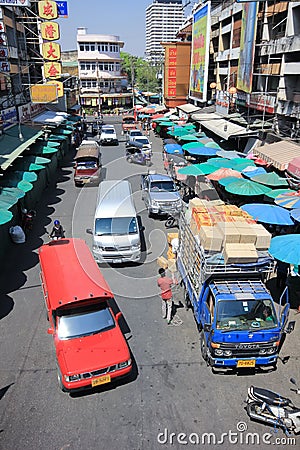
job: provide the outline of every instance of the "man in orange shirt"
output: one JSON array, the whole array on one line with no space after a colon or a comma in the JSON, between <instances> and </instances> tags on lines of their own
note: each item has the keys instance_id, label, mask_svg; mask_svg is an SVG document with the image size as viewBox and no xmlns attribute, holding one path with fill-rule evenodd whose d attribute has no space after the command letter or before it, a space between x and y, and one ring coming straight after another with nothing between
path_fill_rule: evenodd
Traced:
<instances>
[{"instance_id":1,"label":"man in orange shirt","mask_svg":"<svg viewBox=\"0 0 300 450\"><path fill-rule=\"evenodd\" d=\"M157 281L157 283L161 290L162 308L162 315L165 320L166 317L168 325L169 324L171 324L172 316L173 299L171 287L174 283L171 278L170 278L166 276L165 269L161 268L160 268L158 272L160 276L160 277Z\"/></svg>"}]
</instances>

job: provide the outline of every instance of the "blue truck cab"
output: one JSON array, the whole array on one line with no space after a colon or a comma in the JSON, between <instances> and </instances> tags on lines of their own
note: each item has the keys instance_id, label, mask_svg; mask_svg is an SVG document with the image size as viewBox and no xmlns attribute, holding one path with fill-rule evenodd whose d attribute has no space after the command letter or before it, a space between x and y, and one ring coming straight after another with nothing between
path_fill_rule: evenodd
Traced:
<instances>
[{"instance_id":1,"label":"blue truck cab","mask_svg":"<svg viewBox=\"0 0 300 450\"><path fill-rule=\"evenodd\" d=\"M292 331L293 323L286 327L289 312L288 293L287 288L282 294L279 307L276 308L274 301L265 284L266 280L273 270L274 262L268 253L264 254L256 264L225 265L223 260L207 254L193 235L183 216L180 222L180 242L177 257L178 268L185 288L186 304L192 308L200 334L200 350L203 358L211 367L229 369L254 368L264 366L276 366L279 350L284 333Z\"/></svg>"}]
</instances>

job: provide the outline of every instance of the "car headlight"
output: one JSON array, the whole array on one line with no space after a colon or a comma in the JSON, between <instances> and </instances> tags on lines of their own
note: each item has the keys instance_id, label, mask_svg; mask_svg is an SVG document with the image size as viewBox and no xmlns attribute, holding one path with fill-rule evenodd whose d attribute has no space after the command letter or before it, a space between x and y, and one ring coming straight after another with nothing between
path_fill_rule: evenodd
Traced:
<instances>
[{"instance_id":1,"label":"car headlight","mask_svg":"<svg viewBox=\"0 0 300 450\"><path fill-rule=\"evenodd\" d=\"M265 349L261 349L259 352L260 355L263 355L267 353L267 350Z\"/></svg>"},{"instance_id":2,"label":"car headlight","mask_svg":"<svg viewBox=\"0 0 300 450\"><path fill-rule=\"evenodd\" d=\"M122 362L118 364L118 369L122 369L127 367L131 365L131 359L128 360L123 362Z\"/></svg>"},{"instance_id":3,"label":"car headlight","mask_svg":"<svg viewBox=\"0 0 300 450\"><path fill-rule=\"evenodd\" d=\"M276 352L277 348L275 347L271 348L270 347L267 351L268 354L272 354Z\"/></svg>"},{"instance_id":4,"label":"car headlight","mask_svg":"<svg viewBox=\"0 0 300 450\"><path fill-rule=\"evenodd\" d=\"M224 352L222 351L224 350L219 349L215 349L215 355L218 356L222 356Z\"/></svg>"},{"instance_id":5,"label":"car headlight","mask_svg":"<svg viewBox=\"0 0 300 450\"><path fill-rule=\"evenodd\" d=\"M132 245L132 250L140 250L140 244L134 244L136 245Z\"/></svg>"},{"instance_id":6,"label":"car headlight","mask_svg":"<svg viewBox=\"0 0 300 450\"><path fill-rule=\"evenodd\" d=\"M73 375L68 375L70 376L65 375L64 377L67 382L72 382L77 381L81 379L81 375L79 374L75 374Z\"/></svg>"},{"instance_id":7,"label":"car headlight","mask_svg":"<svg viewBox=\"0 0 300 450\"><path fill-rule=\"evenodd\" d=\"M225 350L224 352L224 356L228 356L226 357L232 356L232 351L228 350Z\"/></svg>"},{"instance_id":8,"label":"car headlight","mask_svg":"<svg viewBox=\"0 0 300 450\"><path fill-rule=\"evenodd\" d=\"M152 202L152 206L157 207L159 206L158 202L154 200Z\"/></svg>"}]
</instances>

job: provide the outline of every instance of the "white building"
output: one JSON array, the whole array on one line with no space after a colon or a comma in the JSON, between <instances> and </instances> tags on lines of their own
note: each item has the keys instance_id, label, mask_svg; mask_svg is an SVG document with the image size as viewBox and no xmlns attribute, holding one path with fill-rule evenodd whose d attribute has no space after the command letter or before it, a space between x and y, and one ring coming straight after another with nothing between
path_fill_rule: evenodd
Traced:
<instances>
[{"instance_id":1,"label":"white building","mask_svg":"<svg viewBox=\"0 0 300 450\"><path fill-rule=\"evenodd\" d=\"M147 61L155 63L161 61L164 55L164 49L161 45L161 42L168 42L176 39L176 35L184 20L182 0L154 0L146 9L146 41L145 56Z\"/></svg>"},{"instance_id":2,"label":"white building","mask_svg":"<svg viewBox=\"0 0 300 450\"><path fill-rule=\"evenodd\" d=\"M110 108L127 104L127 95L122 93L122 81L127 77L121 74L121 66L120 49L124 46L124 42L120 41L119 36L111 35L87 34L87 29L83 27L77 29L78 70L80 82L80 101L82 106L87 106L99 111L104 108Z\"/></svg>"}]
</instances>

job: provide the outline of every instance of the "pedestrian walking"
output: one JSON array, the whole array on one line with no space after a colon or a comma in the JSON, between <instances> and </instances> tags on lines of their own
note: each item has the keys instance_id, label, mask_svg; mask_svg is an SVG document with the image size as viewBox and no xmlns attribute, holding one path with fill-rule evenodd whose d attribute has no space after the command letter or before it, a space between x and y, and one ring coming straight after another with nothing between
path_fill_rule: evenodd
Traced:
<instances>
[{"instance_id":1,"label":"pedestrian walking","mask_svg":"<svg viewBox=\"0 0 300 450\"><path fill-rule=\"evenodd\" d=\"M165 269L161 268L160 268L158 272L160 276L160 277L157 281L157 283L161 291L160 295L162 300L162 315L163 319L167 319L167 323L171 325L172 318L173 300L173 296L171 286L175 284L175 282L170 278L166 276L166 274Z\"/></svg>"}]
</instances>

